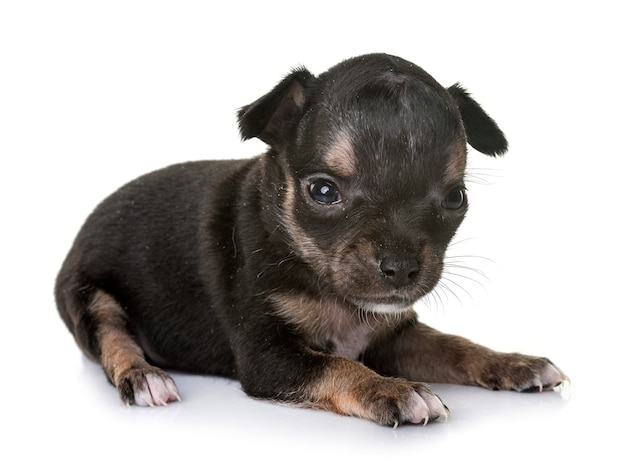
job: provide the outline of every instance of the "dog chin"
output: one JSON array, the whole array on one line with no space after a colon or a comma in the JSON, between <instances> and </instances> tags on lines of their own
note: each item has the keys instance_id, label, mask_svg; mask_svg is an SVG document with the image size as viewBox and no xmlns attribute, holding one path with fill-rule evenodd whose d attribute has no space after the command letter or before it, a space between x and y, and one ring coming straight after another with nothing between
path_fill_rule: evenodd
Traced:
<instances>
[{"instance_id":1,"label":"dog chin","mask_svg":"<svg viewBox=\"0 0 626 467\"><path fill-rule=\"evenodd\" d=\"M412 304L408 304L403 302L391 303L381 303L379 302L358 300L354 302L358 307L360 309L367 312L381 314L397 314L402 313L408 311L412 309Z\"/></svg>"}]
</instances>

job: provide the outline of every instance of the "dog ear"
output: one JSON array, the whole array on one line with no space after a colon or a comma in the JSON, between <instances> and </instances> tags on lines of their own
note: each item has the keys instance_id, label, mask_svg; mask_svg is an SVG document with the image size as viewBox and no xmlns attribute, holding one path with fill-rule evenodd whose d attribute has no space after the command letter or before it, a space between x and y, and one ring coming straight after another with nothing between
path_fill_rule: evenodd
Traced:
<instances>
[{"instance_id":1,"label":"dog ear","mask_svg":"<svg viewBox=\"0 0 626 467\"><path fill-rule=\"evenodd\" d=\"M481 153L493 156L502 155L508 150L508 143L505 136L496 123L481 107L470 95L466 90L457 83L447 89L456 102L464 124L468 141L471 146Z\"/></svg>"},{"instance_id":2,"label":"dog ear","mask_svg":"<svg viewBox=\"0 0 626 467\"><path fill-rule=\"evenodd\" d=\"M294 70L277 85L274 89L264 96L252 103L239 109L238 115L240 134L244 140L256 137L270 145L280 144L284 138L284 133L292 119L300 114L306 100L305 91L312 83L316 79L309 71L302 67Z\"/></svg>"}]
</instances>

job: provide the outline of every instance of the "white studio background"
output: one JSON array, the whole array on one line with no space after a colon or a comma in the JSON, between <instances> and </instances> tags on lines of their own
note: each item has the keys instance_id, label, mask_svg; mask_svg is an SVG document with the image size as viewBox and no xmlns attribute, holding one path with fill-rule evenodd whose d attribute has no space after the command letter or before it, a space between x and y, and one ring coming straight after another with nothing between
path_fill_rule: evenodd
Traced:
<instances>
[{"instance_id":1,"label":"white studio background","mask_svg":"<svg viewBox=\"0 0 626 467\"><path fill-rule=\"evenodd\" d=\"M622 196L626 151L624 147L624 49L623 14L618 2L538 1L519 2L353 2L31 1L0 2L0 136L2 225L0 267L3 309L0 331L2 457L19 466L38 461L61 461L69 465L147 462L154 465L180 461L208 464L239 461L307 465L322 462L413 462L430 459L519 465L563 461L620 459L617 430L622 430L624 412L613 388L621 387L623 291L625 258ZM57 315L52 294L54 277L81 223L98 202L122 184L146 172L185 160L249 157L263 151L262 143L239 141L234 111L264 94L294 66L304 65L317 75L344 58L370 52L389 52L419 64L445 86L461 81L499 124L510 139L510 153L498 160L470 152L470 213L449 255L476 271L452 268L449 289L417 306L423 321L499 349L550 356L572 379L571 394L520 395L441 385L437 389L453 412L449 423L393 430L330 414L276 406L246 398L235 381L175 374L184 402L162 409L125 408L97 366L83 358Z\"/></svg>"}]
</instances>

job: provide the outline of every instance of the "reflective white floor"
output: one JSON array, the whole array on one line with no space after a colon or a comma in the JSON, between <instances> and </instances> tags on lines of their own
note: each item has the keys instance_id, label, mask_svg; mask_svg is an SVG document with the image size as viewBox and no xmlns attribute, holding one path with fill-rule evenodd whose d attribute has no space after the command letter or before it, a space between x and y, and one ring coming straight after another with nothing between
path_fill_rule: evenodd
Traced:
<instances>
[{"instance_id":1,"label":"reflective white floor","mask_svg":"<svg viewBox=\"0 0 626 467\"><path fill-rule=\"evenodd\" d=\"M1 181L0 277L2 304L0 332L0 427L0 464L5 465L241 465L363 465L435 462L444 465L593 465L623 465L624 311L624 179L626 155L623 145L626 71L622 60L626 39L618 2L430 2L318 2L306 8L291 2L183 2L121 1L97 2L61 1L0 2L0 129ZM234 110L260 97L293 67L304 64L317 74L347 57L374 51L393 53L420 64L445 86L460 81L498 122L510 140L510 153L497 161L471 152L469 176L470 212L449 255L451 263L438 294L417 307L423 320L441 330L460 334L497 349L547 356L568 374L572 382L569 393L520 394L441 385L434 386L452 413L448 422L388 429L365 421L314 411L279 406L246 398L234 380L175 374L183 402L156 409L124 407L99 368L82 356L57 315L52 295L54 277L81 223L99 201L123 183L147 171L189 159L242 157L259 153L264 145L239 142Z\"/></svg>"},{"instance_id":2,"label":"reflective white floor","mask_svg":"<svg viewBox=\"0 0 626 467\"><path fill-rule=\"evenodd\" d=\"M494 463L512 465L549 465L576 461L591 462L595 465L616 465L621 434L619 408L612 411L610 401L617 399L610 387L596 384L594 376L598 371L608 370L574 353L564 352L557 356L575 381L565 393L520 394L446 385L433 385L452 412L447 423L433 423L426 426L405 426L394 429L378 426L370 422L318 411L279 406L245 397L237 382L217 378L174 374L183 399L165 408L126 407L120 401L114 388L108 384L98 366L75 354L58 355L46 351L36 375L21 386L12 384L13 398L5 400L3 422L9 429L11 443L5 446L4 453L18 453L24 462L57 459L76 465L88 461L96 465L111 463L155 465L170 463L211 463L217 458L227 461L309 465L348 461L364 465L374 465L380 462L435 461L448 465L453 462Z\"/></svg>"}]
</instances>

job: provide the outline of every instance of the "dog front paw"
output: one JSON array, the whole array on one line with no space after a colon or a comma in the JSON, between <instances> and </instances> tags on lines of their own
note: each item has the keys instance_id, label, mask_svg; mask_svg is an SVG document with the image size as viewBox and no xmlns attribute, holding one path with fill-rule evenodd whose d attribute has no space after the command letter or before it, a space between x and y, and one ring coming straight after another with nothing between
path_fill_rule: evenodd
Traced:
<instances>
[{"instance_id":1,"label":"dog front paw","mask_svg":"<svg viewBox=\"0 0 626 467\"><path fill-rule=\"evenodd\" d=\"M425 384L411 382L404 379L386 377L376 373L362 364L342 357L327 358L326 367L319 377L298 396L306 406L327 410L343 415L355 416L375 422L381 425L395 427L402 424L424 424L439 419L446 420L449 412L439 397Z\"/></svg>"},{"instance_id":2,"label":"dog front paw","mask_svg":"<svg viewBox=\"0 0 626 467\"><path fill-rule=\"evenodd\" d=\"M566 375L547 358L535 357L514 353L497 353L490 359L479 376L477 381L479 385L494 390L513 390L521 392L540 392L554 389L569 380Z\"/></svg>"},{"instance_id":3,"label":"dog front paw","mask_svg":"<svg viewBox=\"0 0 626 467\"><path fill-rule=\"evenodd\" d=\"M435 421L441 419L447 421L449 414L449 410L442 401L427 385L420 383L411 383L411 386L415 393L412 397L413 401L413 416L406 421L410 423L426 425L430 421ZM415 412L416 407L419 409Z\"/></svg>"},{"instance_id":4,"label":"dog front paw","mask_svg":"<svg viewBox=\"0 0 626 467\"><path fill-rule=\"evenodd\" d=\"M134 404L141 406L166 406L169 402L180 401L177 388L172 378L166 372L154 367L147 368L132 368L122 373L115 382L117 388L121 398L127 405Z\"/></svg>"},{"instance_id":5,"label":"dog front paw","mask_svg":"<svg viewBox=\"0 0 626 467\"><path fill-rule=\"evenodd\" d=\"M357 391L360 405L356 411L358 415L371 420L379 424L394 427L405 423L426 425L428 422L440 419L447 420L449 412L441 400L427 385L388 378L382 378L378 381L369 383L367 387Z\"/></svg>"}]
</instances>

